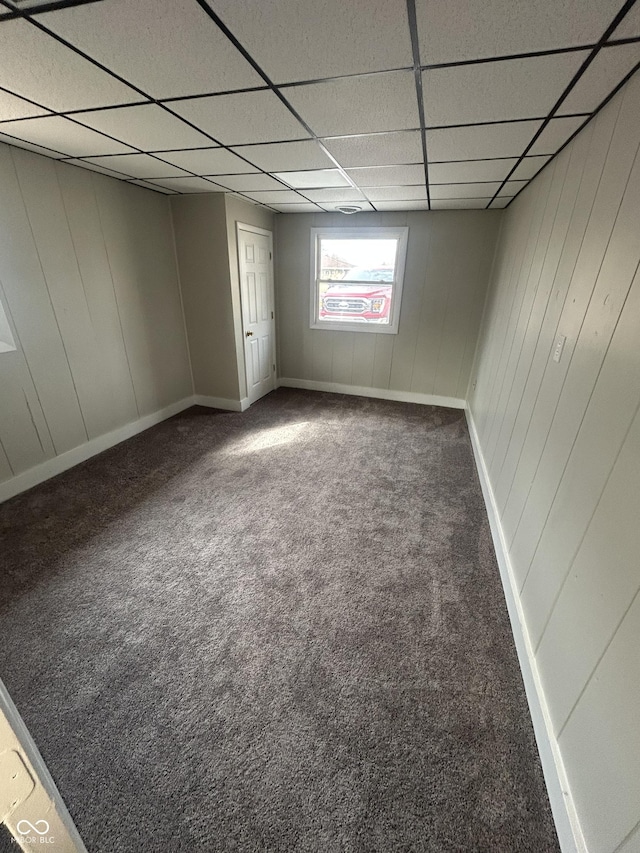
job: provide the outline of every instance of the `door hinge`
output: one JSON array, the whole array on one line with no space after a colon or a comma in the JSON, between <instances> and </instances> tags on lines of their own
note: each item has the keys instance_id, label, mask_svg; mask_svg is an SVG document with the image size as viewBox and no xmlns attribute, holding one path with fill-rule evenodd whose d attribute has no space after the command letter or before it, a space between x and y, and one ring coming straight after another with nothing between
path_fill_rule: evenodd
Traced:
<instances>
[{"instance_id":1,"label":"door hinge","mask_svg":"<svg viewBox=\"0 0 640 853\"><path fill-rule=\"evenodd\" d=\"M275 364L273 364L272 367L272 368L275 373L276 368Z\"/></svg>"},{"instance_id":2,"label":"door hinge","mask_svg":"<svg viewBox=\"0 0 640 853\"><path fill-rule=\"evenodd\" d=\"M271 318L273 321L274 317L274 313L275 312L271 311Z\"/></svg>"},{"instance_id":3,"label":"door hinge","mask_svg":"<svg viewBox=\"0 0 640 853\"><path fill-rule=\"evenodd\" d=\"M272 254L273 253L269 252L269 259L272 260Z\"/></svg>"}]
</instances>

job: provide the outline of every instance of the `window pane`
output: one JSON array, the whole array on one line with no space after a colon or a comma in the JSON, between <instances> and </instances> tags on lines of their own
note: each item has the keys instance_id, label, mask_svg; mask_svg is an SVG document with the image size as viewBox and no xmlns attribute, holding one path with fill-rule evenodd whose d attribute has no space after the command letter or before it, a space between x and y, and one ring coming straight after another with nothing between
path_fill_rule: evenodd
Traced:
<instances>
[{"instance_id":1,"label":"window pane","mask_svg":"<svg viewBox=\"0 0 640 853\"><path fill-rule=\"evenodd\" d=\"M319 304L318 317L321 322L342 322L388 325L390 320L398 241L394 239L321 239L319 247L320 259L320 279L318 288Z\"/></svg>"},{"instance_id":2,"label":"window pane","mask_svg":"<svg viewBox=\"0 0 640 853\"><path fill-rule=\"evenodd\" d=\"M320 244L320 278L324 280L336 280L393 281L394 276L398 243L398 239L321 239Z\"/></svg>"}]
</instances>

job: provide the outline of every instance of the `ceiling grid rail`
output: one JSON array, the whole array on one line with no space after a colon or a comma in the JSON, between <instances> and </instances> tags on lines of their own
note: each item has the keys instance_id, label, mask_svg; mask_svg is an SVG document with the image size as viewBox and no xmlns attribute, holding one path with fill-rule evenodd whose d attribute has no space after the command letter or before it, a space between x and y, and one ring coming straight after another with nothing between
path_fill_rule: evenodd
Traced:
<instances>
[{"instance_id":1,"label":"ceiling grid rail","mask_svg":"<svg viewBox=\"0 0 640 853\"><path fill-rule=\"evenodd\" d=\"M175 87L167 71L157 79L169 83L164 92L154 76L137 72L132 51L123 51L119 67L91 36L92 6L106 10L111 0L0 0L0 26L22 19L96 69L97 91L122 96L116 84L128 89L123 102L51 98L54 107L39 102L40 89L19 86L20 76L0 87L8 107L0 122L0 133L5 141L163 192L229 192L274 211L300 208L312 211L339 210L338 201L362 203L365 210L464 208L507 207L539 172L560 153L640 68L632 47L640 43L637 15L628 26L620 26L638 0L627 0L615 13L615 0L605 0L612 8L596 8L586 23L565 17L563 35L527 40L517 34L497 41L488 28L464 42L445 34L445 44L436 36L443 19L436 7L417 5L415 0L390 0L407 23L390 51L370 24L355 25L355 55L346 62L323 56L320 63L304 50L285 60L282 50L265 51L240 12L225 0L180 0L181 18L168 11L164 28L188 18L186 33L196 36L204 27L189 9L198 6L216 29L211 38L239 64L230 73L221 65L223 85L212 91L218 76L202 75L202 88ZM262 93L281 107L271 108L273 136L237 133L241 126L226 119L224 109L247 108L241 96ZM520 89L506 87L500 76L512 60L519 85L528 88L523 63L533 71L546 56L556 60L542 97L517 98ZM477 80L463 69L477 68L489 97L488 104L463 95ZM372 101L373 120L357 97L361 91L382 97ZM98 19L108 22L112 38L117 37L117 17L97 10ZM84 31L66 27L76 19L64 13L77 7ZM599 87L597 100L587 90L604 72L607 83ZM492 79L506 95L507 106L491 91ZM290 23L293 29L311 25L303 15ZM145 12L128 20L135 25L153 11L147 3ZM133 109L132 124L125 119L127 109ZM279 109L287 130L277 125ZM214 109L215 98L230 98ZM186 107L205 99L203 107ZM323 100L330 120L323 119ZM159 121L159 107L168 118ZM67 119L56 125L46 119ZM414 106L409 105L410 81ZM105 75L115 81L109 88Z\"/></svg>"},{"instance_id":2,"label":"ceiling grid rail","mask_svg":"<svg viewBox=\"0 0 640 853\"><path fill-rule=\"evenodd\" d=\"M595 59L598 54L605 46L611 36L638 0L625 0L624 4L615 16L597 43L592 49L551 109L540 127L536 132L514 166L504 179L501 185L487 206L489 208L514 172L554 117L562 104ZM603 104L589 117L588 122L603 105ZM572 135L575 136L586 122ZM554 158L559 153L560 149L554 153ZM571 140L567 140L563 148ZM629 76L636 71L633 69Z\"/></svg>"}]
</instances>

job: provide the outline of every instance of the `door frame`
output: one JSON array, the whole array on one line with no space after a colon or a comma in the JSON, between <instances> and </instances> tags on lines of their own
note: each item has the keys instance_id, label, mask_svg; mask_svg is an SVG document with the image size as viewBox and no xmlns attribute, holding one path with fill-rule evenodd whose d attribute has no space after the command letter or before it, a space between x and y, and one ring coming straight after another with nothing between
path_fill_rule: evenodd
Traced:
<instances>
[{"instance_id":1,"label":"door frame","mask_svg":"<svg viewBox=\"0 0 640 853\"><path fill-rule=\"evenodd\" d=\"M248 405L249 407L255 400L250 399L250 384L246 354L244 322L244 307L240 232L244 231L268 237L269 241L270 261L270 294L273 307L273 363L275 367L273 380L274 390L279 386L278 379L278 356L276 330L275 281L273 255L273 232L267 229L236 220L236 239L239 287L240 293L240 307L241 349L244 366L244 373Z\"/></svg>"},{"instance_id":2,"label":"door frame","mask_svg":"<svg viewBox=\"0 0 640 853\"><path fill-rule=\"evenodd\" d=\"M0 715L3 719L3 741L0 747L4 754L14 751L19 757L19 765L30 780L33 786L26 797L21 797L7 816L4 823L15 842L16 851L32 849L29 842L21 843L20 839L24 838L19 829L24 819L37 823L44 819L56 839L54 848L76 853L88 853L62 797L31 735L12 700L4 683L0 679ZM7 783L3 770L0 774L0 782ZM40 830L34 830L40 835Z\"/></svg>"}]
</instances>

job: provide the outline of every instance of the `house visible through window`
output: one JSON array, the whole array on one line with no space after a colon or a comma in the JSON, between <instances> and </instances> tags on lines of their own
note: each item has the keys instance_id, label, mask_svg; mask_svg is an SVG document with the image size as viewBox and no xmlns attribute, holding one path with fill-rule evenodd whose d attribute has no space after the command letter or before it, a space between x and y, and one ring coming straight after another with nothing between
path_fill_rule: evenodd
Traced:
<instances>
[{"instance_id":1,"label":"house visible through window","mask_svg":"<svg viewBox=\"0 0 640 853\"><path fill-rule=\"evenodd\" d=\"M377 228L343 228L311 229L312 274L311 313L311 328L397 334L398 328L408 228Z\"/></svg>"}]
</instances>

